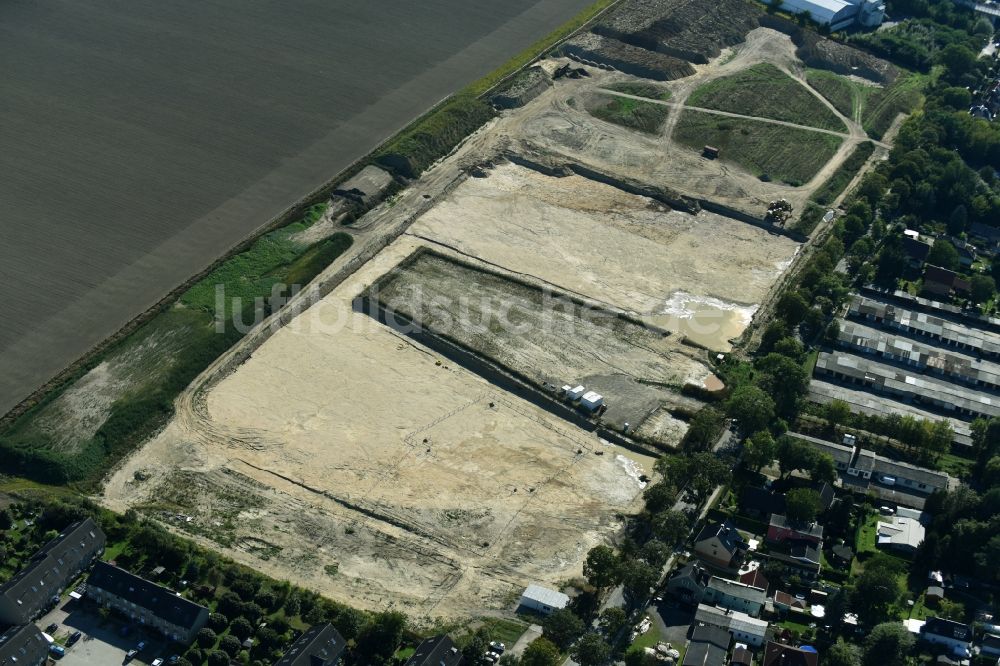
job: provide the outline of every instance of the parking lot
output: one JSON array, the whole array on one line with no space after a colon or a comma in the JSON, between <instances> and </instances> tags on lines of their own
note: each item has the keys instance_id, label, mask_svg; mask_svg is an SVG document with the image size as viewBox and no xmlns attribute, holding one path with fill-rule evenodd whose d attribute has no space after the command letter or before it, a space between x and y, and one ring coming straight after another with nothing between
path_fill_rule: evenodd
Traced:
<instances>
[{"instance_id":1,"label":"parking lot","mask_svg":"<svg viewBox=\"0 0 1000 666\"><path fill-rule=\"evenodd\" d=\"M140 666L146 666L158 657L166 659L177 649L159 634L142 630L113 615L105 619L95 605L86 601L69 598L36 622L43 631L54 622L60 626L53 635L57 643L65 645L66 639L77 630L83 635L74 645L67 647L65 656L58 660L61 666L115 666L125 663L128 650L136 647L140 641L145 643L144 649L128 663ZM127 626L128 635L121 635Z\"/></svg>"}]
</instances>

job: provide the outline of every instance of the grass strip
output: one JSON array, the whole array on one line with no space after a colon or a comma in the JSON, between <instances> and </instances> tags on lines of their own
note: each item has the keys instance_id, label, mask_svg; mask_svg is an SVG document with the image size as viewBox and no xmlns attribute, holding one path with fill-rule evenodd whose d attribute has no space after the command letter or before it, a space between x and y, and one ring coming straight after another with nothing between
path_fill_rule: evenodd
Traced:
<instances>
[{"instance_id":1,"label":"grass strip","mask_svg":"<svg viewBox=\"0 0 1000 666\"><path fill-rule=\"evenodd\" d=\"M658 134L669 114L669 108L665 106L631 98L614 96L603 96L608 102L589 109L589 113L599 119L642 132L652 134Z\"/></svg>"},{"instance_id":2,"label":"grass strip","mask_svg":"<svg viewBox=\"0 0 1000 666\"><path fill-rule=\"evenodd\" d=\"M705 108L744 115L771 119L840 132L846 131L843 122L805 87L778 68L771 64L761 63L731 75L712 80L696 89L685 102L688 106Z\"/></svg>"},{"instance_id":3,"label":"grass strip","mask_svg":"<svg viewBox=\"0 0 1000 666\"><path fill-rule=\"evenodd\" d=\"M821 206L831 205L843 191L874 152L875 146L871 141L866 141L857 145L851 153L824 184L814 192L811 199Z\"/></svg>"}]
</instances>

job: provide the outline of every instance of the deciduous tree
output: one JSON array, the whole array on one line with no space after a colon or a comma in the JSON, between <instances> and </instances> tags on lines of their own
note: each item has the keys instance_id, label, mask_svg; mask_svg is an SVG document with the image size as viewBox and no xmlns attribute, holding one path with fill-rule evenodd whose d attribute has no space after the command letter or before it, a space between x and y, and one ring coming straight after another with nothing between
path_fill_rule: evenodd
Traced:
<instances>
[{"instance_id":1,"label":"deciduous tree","mask_svg":"<svg viewBox=\"0 0 1000 666\"><path fill-rule=\"evenodd\" d=\"M875 626L869 634L865 642L863 661L863 666L905 666L908 662L908 656L915 643L915 639L906 627L899 621L883 623Z\"/></svg>"},{"instance_id":2,"label":"deciduous tree","mask_svg":"<svg viewBox=\"0 0 1000 666\"><path fill-rule=\"evenodd\" d=\"M552 612L543 622L543 637L560 648L567 649L573 641L583 633L585 627L583 621L569 609L559 609Z\"/></svg>"},{"instance_id":3,"label":"deciduous tree","mask_svg":"<svg viewBox=\"0 0 1000 666\"><path fill-rule=\"evenodd\" d=\"M613 586L620 582L620 565L619 560L613 549L605 545L597 545L589 551L584 562L583 571L585 577L590 584L597 588L605 588Z\"/></svg>"},{"instance_id":4,"label":"deciduous tree","mask_svg":"<svg viewBox=\"0 0 1000 666\"><path fill-rule=\"evenodd\" d=\"M582 666L601 666L611 657L611 647L600 635L594 632L589 632L584 634L571 651L571 655L576 662Z\"/></svg>"},{"instance_id":5,"label":"deciduous tree","mask_svg":"<svg viewBox=\"0 0 1000 666\"><path fill-rule=\"evenodd\" d=\"M786 513L790 520L809 523L815 520L822 507L822 503L819 493L814 490L807 488L798 488L786 492Z\"/></svg>"},{"instance_id":6,"label":"deciduous tree","mask_svg":"<svg viewBox=\"0 0 1000 666\"><path fill-rule=\"evenodd\" d=\"M561 662L561 656L559 647L543 636L531 642L527 647L521 657L521 666L558 666Z\"/></svg>"}]
</instances>

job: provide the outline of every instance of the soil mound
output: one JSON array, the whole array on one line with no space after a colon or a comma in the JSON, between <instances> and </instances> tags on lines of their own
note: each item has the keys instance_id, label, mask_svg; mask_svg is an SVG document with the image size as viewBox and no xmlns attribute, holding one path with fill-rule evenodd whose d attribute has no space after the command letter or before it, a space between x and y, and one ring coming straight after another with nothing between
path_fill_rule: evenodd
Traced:
<instances>
[{"instance_id":1,"label":"soil mound","mask_svg":"<svg viewBox=\"0 0 1000 666\"><path fill-rule=\"evenodd\" d=\"M638 47L616 39L592 33L586 33L577 36L564 44L561 50L565 55L579 59L608 65L628 74L649 79L664 81L678 79L692 75L695 71L691 64L685 60L658 52Z\"/></svg>"},{"instance_id":2,"label":"soil mound","mask_svg":"<svg viewBox=\"0 0 1000 666\"><path fill-rule=\"evenodd\" d=\"M745 0L718 0L708 3L698 0L627 0L594 28L594 32L643 48L701 64L719 55L722 49L742 42L748 32L759 26L759 17L764 13L762 8Z\"/></svg>"}]
</instances>

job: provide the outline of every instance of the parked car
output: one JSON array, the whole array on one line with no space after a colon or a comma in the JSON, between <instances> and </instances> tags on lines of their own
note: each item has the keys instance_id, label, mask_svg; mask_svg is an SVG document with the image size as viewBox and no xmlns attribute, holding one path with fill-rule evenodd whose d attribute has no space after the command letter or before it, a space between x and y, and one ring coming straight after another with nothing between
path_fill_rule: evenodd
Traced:
<instances>
[{"instance_id":1,"label":"parked car","mask_svg":"<svg viewBox=\"0 0 1000 666\"><path fill-rule=\"evenodd\" d=\"M82 632L78 631L74 631L68 638L66 644L71 646L77 642L82 636Z\"/></svg>"},{"instance_id":2,"label":"parked car","mask_svg":"<svg viewBox=\"0 0 1000 666\"><path fill-rule=\"evenodd\" d=\"M883 505L879 509L880 514L887 516L894 515L895 511L892 507Z\"/></svg>"},{"instance_id":3,"label":"parked car","mask_svg":"<svg viewBox=\"0 0 1000 666\"><path fill-rule=\"evenodd\" d=\"M49 647L49 651L54 657L59 658L63 657L66 653L65 649L63 646L56 644L51 644Z\"/></svg>"},{"instance_id":4,"label":"parked car","mask_svg":"<svg viewBox=\"0 0 1000 666\"><path fill-rule=\"evenodd\" d=\"M51 623L44 629L45 633L52 635L57 631L59 627L58 623Z\"/></svg>"},{"instance_id":5,"label":"parked car","mask_svg":"<svg viewBox=\"0 0 1000 666\"><path fill-rule=\"evenodd\" d=\"M176 664L179 660L181 655L175 654L171 655L168 659L168 663L171 664Z\"/></svg>"},{"instance_id":6,"label":"parked car","mask_svg":"<svg viewBox=\"0 0 1000 666\"><path fill-rule=\"evenodd\" d=\"M489 644L490 650L498 654L503 654L506 648L505 644L498 641L494 641Z\"/></svg>"},{"instance_id":7,"label":"parked car","mask_svg":"<svg viewBox=\"0 0 1000 666\"><path fill-rule=\"evenodd\" d=\"M162 665L164 661L162 658L157 657L151 662L151 666L162 666Z\"/></svg>"},{"instance_id":8,"label":"parked car","mask_svg":"<svg viewBox=\"0 0 1000 666\"><path fill-rule=\"evenodd\" d=\"M133 659L138 654L138 650L134 648L128 650L126 654L125 661L127 662Z\"/></svg>"}]
</instances>

